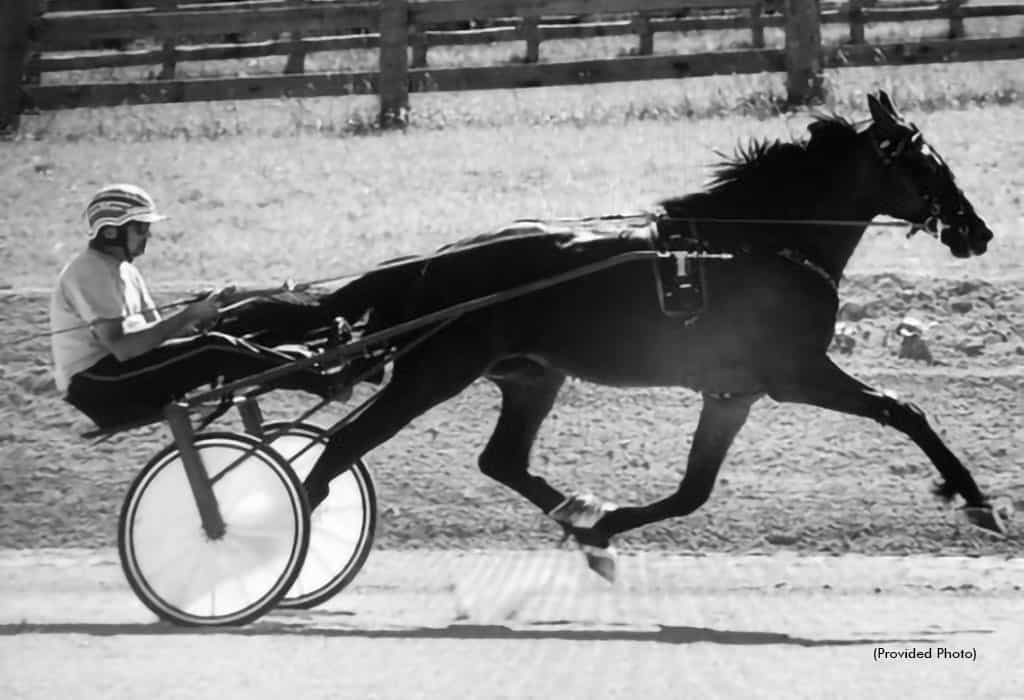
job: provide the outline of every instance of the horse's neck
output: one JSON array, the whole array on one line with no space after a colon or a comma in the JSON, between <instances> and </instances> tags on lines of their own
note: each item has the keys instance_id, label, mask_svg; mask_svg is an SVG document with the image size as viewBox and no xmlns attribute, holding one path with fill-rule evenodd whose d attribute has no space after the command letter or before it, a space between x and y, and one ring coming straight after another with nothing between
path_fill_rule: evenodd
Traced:
<instances>
[{"instance_id":1,"label":"horse's neck","mask_svg":"<svg viewBox=\"0 0 1024 700\"><path fill-rule=\"evenodd\" d=\"M780 191L776 197L755 199L729 188L719 192L702 193L678 201L678 206L669 209L669 215L682 218L693 217L692 229L703 235L710 246L734 250L780 251L788 249L798 251L826 269L835 279L839 279L862 238L866 225L876 213L868 211L851 197L837 196L821 199L801 193ZM701 225L700 219L736 219L737 225ZM777 220L778 224L760 223ZM863 226L851 225L858 222L864 222ZM850 222L850 226L834 222Z\"/></svg>"}]
</instances>

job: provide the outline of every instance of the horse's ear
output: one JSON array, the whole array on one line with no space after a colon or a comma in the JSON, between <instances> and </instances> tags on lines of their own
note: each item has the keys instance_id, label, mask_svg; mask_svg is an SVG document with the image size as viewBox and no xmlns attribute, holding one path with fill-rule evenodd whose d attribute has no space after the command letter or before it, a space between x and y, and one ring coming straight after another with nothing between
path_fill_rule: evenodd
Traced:
<instances>
[{"instance_id":1,"label":"horse's ear","mask_svg":"<svg viewBox=\"0 0 1024 700\"><path fill-rule=\"evenodd\" d=\"M879 90L879 99L883 107L887 109L893 116L898 116L898 113L892 101L886 91L882 90Z\"/></svg>"},{"instance_id":2,"label":"horse's ear","mask_svg":"<svg viewBox=\"0 0 1024 700\"><path fill-rule=\"evenodd\" d=\"M870 94L867 97L870 114L874 122L881 128L889 126L894 126L898 123L898 118L892 108L892 104L884 90L879 92L881 99Z\"/></svg>"}]
</instances>

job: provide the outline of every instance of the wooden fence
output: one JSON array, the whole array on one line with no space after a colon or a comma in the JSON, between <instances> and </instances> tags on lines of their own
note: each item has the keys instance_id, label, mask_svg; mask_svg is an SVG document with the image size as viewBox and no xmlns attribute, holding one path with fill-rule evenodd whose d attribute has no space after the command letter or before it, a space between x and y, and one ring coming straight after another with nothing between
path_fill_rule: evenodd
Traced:
<instances>
[{"instance_id":1,"label":"wooden fence","mask_svg":"<svg viewBox=\"0 0 1024 700\"><path fill-rule=\"evenodd\" d=\"M820 95L822 69L829 67L1024 58L1024 41L1019 37L966 39L964 19L1024 15L1023 4L964 4L964 0L942 0L926 6L877 7L872 0L850 0L842 4L803 0L392 0L341 3L331 0L116 0L121 11L75 11L83 0L2 0L0 10L0 129L15 127L21 111L127 104L379 93L382 123L403 119L410 91L513 88L689 77L731 73L786 72L789 100L799 104ZM427 56L431 47L490 43L521 40L525 50L522 62L496 66L430 69ZM634 55L593 60L540 63L540 44L550 39L635 35ZM668 55L654 53L656 32L749 29L751 49ZM268 56L288 56L283 74L182 79L175 75L180 62L254 58ZM903 22L941 19L949 23L948 39L866 44L864 26L874 22ZM356 48L379 49L379 69L371 72L306 72L306 57L311 53ZM53 84L42 79L48 73L141 65L160 66L154 80ZM154 48L114 52L82 53L98 40L150 37ZM821 24L849 24L848 42L825 50L821 40ZM786 32L783 50L765 49L764 31L773 26ZM223 44L225 35L255 35L270 38ZM436 29L471 23L484 26L468 30Z\"/></svg>"}]
</instances>

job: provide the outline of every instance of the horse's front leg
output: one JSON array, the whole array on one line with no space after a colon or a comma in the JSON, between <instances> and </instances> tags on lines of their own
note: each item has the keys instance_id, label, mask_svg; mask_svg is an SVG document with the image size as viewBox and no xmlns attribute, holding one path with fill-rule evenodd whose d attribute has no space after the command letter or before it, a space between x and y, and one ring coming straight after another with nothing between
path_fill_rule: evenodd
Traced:
<instances>
[{"instance_id":1,"label":"horse's front leg","mask_svg":"<svg viewBox=\"0 0 1024 700\"><path fill-rule=\"evenodd\" d=\"M712 492L717 475L731 444L748 417L750 408L759 396L753 395L726 397L704 394L701 414L688 458L686 474L677 489L671 496L642 507L611 507L599 504L593 499L573 497L549 515L569 526L571 532L581 544L589 547L588 560L593 568L607 578L614 576L614 556L610 548L611 536L668 518L684 516L696 510L706 502ZM607 552L602 563L600 552L603 548Z\"/></svg>"},{"instance_id":2,"label":"horse's front leg","mask_svg":"<svg viewBox=\"0 0 1024 700\"><path fill-rule=\"evenodd\" d=\"M948 501L957 493L966 500L965 514L972 524L1001 535L1007 532L1002 516L994 510L967 469L934 432L922 410L917 406L877 390L851 377L838 367L826 355L794 365L794 371L773 378L768 394L777 401L808 404L840 412L874 419L884 425L895 428L909 437L925 452L941 475L943 481L935 487L935 493Z\"/></svg>"}]
</instances>

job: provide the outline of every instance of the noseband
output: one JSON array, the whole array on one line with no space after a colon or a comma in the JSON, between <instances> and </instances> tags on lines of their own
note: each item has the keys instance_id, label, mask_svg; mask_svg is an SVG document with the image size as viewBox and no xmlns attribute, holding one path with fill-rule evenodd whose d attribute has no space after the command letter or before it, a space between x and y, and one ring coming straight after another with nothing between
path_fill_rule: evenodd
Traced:
<instances>
[{"instance_id":1,"label":"noseband","mask_svg":"<svg viewBox=\"0 0 1024 700\"><path fill-rule=\"evenodd\" d=\"M906 235L908 239L919 233L923 233L937 240L941 240L942 233L952 227L944 222L939 215L941 211L941 207L937 201L931 195L925 195L925 201L928 202L931 214L921 224L910 222L910 228ZM964 229L964 224L960 226Z\"/></svg>"}]
</instances>

